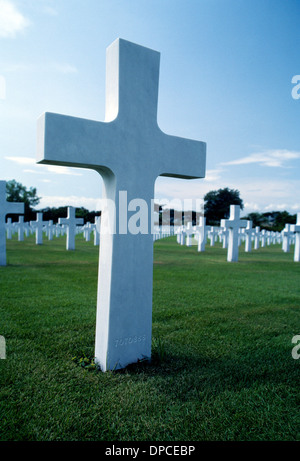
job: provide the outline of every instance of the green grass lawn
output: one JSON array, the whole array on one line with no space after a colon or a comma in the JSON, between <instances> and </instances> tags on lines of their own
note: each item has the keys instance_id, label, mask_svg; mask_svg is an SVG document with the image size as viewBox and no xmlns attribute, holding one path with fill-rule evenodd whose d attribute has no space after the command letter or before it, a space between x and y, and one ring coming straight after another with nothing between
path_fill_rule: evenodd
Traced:
<instances>
[{"instance_id":1,"label":"green grass lawn","mask_svg":"<svg viewBox=\"0 0 300 461\"><path fill-rule=\"evenodd\" d=\"M226 263L226 251L218 245L206 248L205 253L198 253L196 245L189 248L178 245L173 237L154 243L153 342L153 360L151 364L138 364L118 372L102 373L79 361L85 357L92 359L94 350L98 261L98 249L78 235L74 252L65 251L65 238L55 238L51 243L45 239L43 246L36 246L33 236L20 243L15 238L7 243L8 266L0 269L0 333L6 340L6 360L0 360L0 440L52 441L56 440L153 441L248 440L300 440L299 419L299 393L300 361L292 358L292 336L300 334L299 310L300 302L300 263L293 263L293 253L285 254L277 244L246 254L242 245L238 263Z\"/></svg>"}]
</instances>

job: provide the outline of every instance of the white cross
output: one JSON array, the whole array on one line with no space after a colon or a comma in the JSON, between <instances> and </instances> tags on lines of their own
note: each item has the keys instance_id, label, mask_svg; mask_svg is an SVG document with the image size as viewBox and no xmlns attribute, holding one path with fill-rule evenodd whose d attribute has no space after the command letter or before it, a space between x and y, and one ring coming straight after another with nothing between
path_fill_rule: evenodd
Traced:
<instances>
[{"instance_id":1,"label":"white cross","mask_svg":"<svg viewBox=\"0 0 300 461\"><path fill-rule=\"evenodd\" d=\"M5 219L7 214L24 214L24 203L12 202L6 202L6 181L0 181L0 266L6 266L6 238Z\"/></svg>"},{"instance_id":2,"label":"white cross","mask_svg":"<svg viewBox=\"0 0 300 461\"><path fill-rule=\"evenodd\" d=\"M67 231L66 248L68 251L71 250L75 250L75 237L76 225L80 225L84 223L84 222L83 218L76 218L75 215L75 208L69 205L68 210L67 218L59 218L59 224L62 225L66 225L67 227Z\"/></svg>"},{"instance_id":3,"label":"white cross","mask_svg":"<svg viewBox=\"0 0 300 461\"><path fill-rule=\"evenodd\" d=\"M17 225L18 233L18 241L24 241L24 236L25 230L28 225L27 223L24 223L24 216L19 216L19 220Z\"/></svg>"},{"instance_id":4,"label":"white cross","mask_svg":"<svg viewBox=\"0 0 300 461\"><path fill-rule=\"evenodd\" d=\"M300 262L300 212L298 212L297 215L297 220L296 225L292 225L291 228L292 231L295 232L295 240L294 257L294 261L296 262Z\"/></svg>"},{"instance_id":5,"label":"white cross","mask_svg":"<svg viewBox=\"0 0 300 461\"><path fill-rule=\"evenodd\" d=\"M205 251L206 237L207 226L206 225L206 218L202 216L199 219L199 226L196 227L196 231L198 236L198 252L203 252Z\"/></svg>"},{"instance_id":6,"label":"white cross","mask_svg":"<svg viewBox=\"0 0 300 461\"><path fill-rule=\"evenodd\" d=\"M228 247L228 229L226 229L225 224L225 219L221 219L220 224L220 226L222 230L222 248L225 249Z\"/></svg>"},{"instance_id":7,"label":"white cross","mask_svg":"<svg viewBox=\"0 0 300 461\"><path fill-rule=\"evenodd\" d=\"M209 232L210 246L214 246L215 242L219 229L218 227L211 226Z\"/></svg>"},{"instance_id":8,"label":"white cross","mask_svg":"<svg viewBox=\"0 0 300 461\"><path fill-rule=\"evenodd\" d=\"M89 222L87 222L83 228L84 237L87 243L88 242L90 241L90 236L93 231L93 225Z\"/></svg>"},{"instance_id":9,"label":"white cross","mask_svg":"<svg viewBox=\"0 0 300 461\"><path fill-rule=\"evenodd\" d=\"M94 218L94 223L91 225L94 233L94 246L98 246L100 243L100 230L101 216L99 216Z\"/></svg>"},{"instance_id":10,"label":"white cross","mask_svg":"<svg viewBox=\"0 0 300 461\"><path fill-rule=\"evenodd\" d=\"M151 359L152 311L153 239L150 229L155 181L159 175L190 179L205 176L206 143L167 135L161 131L157 123L157 113L160 53L118 38L107 50L106 95L106 106L105 123L49 113L44 114L38 121L38 161L42 163L94 169L101 174L104 181L104 198L110 200L109 205L102 210L99 267L95 357L102 370L122 368L141 359ZM143 206L143 217L148 226L140 232L128 232L132 216L127 220L127 212L134 213L141 202ZM110 228L111 232L102 232L103 227Z\"/></svg>"},{"instance_id":11,"label":"white cross","mask_svg":"<svg viewBox=\"0 0 300 461\"><path fill-rule=\"evenodd\" d=\"M6 227L6 237L7 239L11 239L12 238L12 234L13 228L12 220L11 218L7 218Z\"/></svg>"},{"instance_id":12,"label":"white cross","mask_svg":"<svg viewBox=\"0 0 300 461\"><path fill-rule=\"evenodd\" d=\"M264 228L261 232L261 247L265 247L266 239L266 231Z\"/></svg>"},{"instance_id":13,"label":"white cross","mask_svg":"<svg viewBox=\"0 0 300 461\"><path fill-rule=\"evenodd\" d=\"M293 234L293 232L291 230L291 224L286 224L285 227L282 232L282 250L285 252L289 252L290 250L290 238Z\"/></svg>"},{"instance_id":14,"label":"white cross","mask_svg":"<svg viewBox=\"0 0 300 461\"><path fill-rule=\"evenodd\" d=\"M180 234L180 243L181 245L185 245L186 243L186 239L187 233L186 235L186 230L185 226L182 226Z\"/></svg>"},{"instance_id":15,"label":"white cross","mask_svg":"<svg viewBox=\"0 0 300 461\"><path fill-rule=\"evenodd\" d=\"M36 221L30 221L30 225L35 229L36 237L36 244L38 245L42 245L43 243L43 226L46 225L47 225L47 221L43 221L43 213L41 212L37 212L36 215Z\"/></svg>"},{"instance_id":16,"label":"white cross","mask_svg":"<svg viewBox=\"0 0 300 461\"><path fill-rule=\"evenodd\" d=\"M191 246L192 244L192 235L194 234L193 225L192 227L192 222L189 222L186 227L185 229L186 235L186 246Z\"/></svg>"},{"instance_id":17,"label":"white cross","mask_svg":"<svg viewBox=\"0 0 300 461\"><path fill-rule=\"evenodd\" d=\"M49 242L50 241L54 240L53 239L53 233L54 227L53 220L49 220L46 225L46 229Z\"/></svg>"},{"instance_id":18,"label":"white cross","mask_svg":"<svg viewBox=\"0 0 300 461\"><path fill-rule=\"evenodd\" d=\"M240 220L240 205L230 205L230 216L228 220L223 220L224 227L229 230L228 243L227 262L234 262L238 261L238 239L239 229L242 227L246 227L246 220Z\"/></svg>"},{"instance_id":19,"label":"white cross","mask_svg":"<svg viewBox=\"0 0 300 461\"><path fill-rule=\"evenodd\" d=\"M255 237L254 242L254 250L259 249L259 244L260 232L260 228L261 227L257 226L255 228L255 234L254 232Z\"/></svg>"},{"instance_id":20,"label":"white cross","mask_svg":"<svg viewBox=\"0 0 300 461\"><path fill-rule=\"evenodd\" d=\"M252 221L250 220L245 222L247 223L247 225L245 229L246 238L245 243L245 252L251 252L252 248L252 233L253 235Z\"/></svg>"}]
</instances>

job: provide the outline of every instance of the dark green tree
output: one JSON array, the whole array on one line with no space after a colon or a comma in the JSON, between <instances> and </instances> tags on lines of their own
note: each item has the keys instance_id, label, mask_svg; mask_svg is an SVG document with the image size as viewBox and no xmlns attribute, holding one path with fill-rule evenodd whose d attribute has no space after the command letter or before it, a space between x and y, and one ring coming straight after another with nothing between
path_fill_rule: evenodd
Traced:
<instances>
[{"instance_id":1,"label":"dark green tree","mask_svg":"<svg viewBox=\"0 0 300 461\"><path fill-rule=\"evenodd\" d=\"M211 191L207 193L204 197L204 215L205 215L207 224L212 225L219 225L221 219L228 219L230 211L230 205L239 205L243 210L243 201L240 197L240 191L227 188L223 188L215 191Z\"/></svg>"},{"instance_id":2,"label":"dark green tree","mask_svg":"<svg viewBox=\"0 0 300 461\"><path fill-rule=\"evenodd\" d=\"M273 211L269 212L261 213L256 212L248 214L246 219L253 221L253 227L259 226L262 229L276 231L280 231L284 228L287 223L292 224L296 224L296 214L292 215L286 211Z\"/></svg>"},{"instance_id":3,"label":"dark green tree","mask_svg":"<svg viewBox=\"0 0 300 461\"><path fill-rule=\"evenodd\" d=\"M37 189L32 187L28 189L23 185L15 180L11 180L6 183L6 196L7 201L12 202L24 202L25 206L25 210L24 217L25 221L30 221L28 220L34 219L35 214L32 208L39 204L41 198L37 196ZM17 219L15 215L11 215L12 219Z\"/></svg>"}]
</instances>

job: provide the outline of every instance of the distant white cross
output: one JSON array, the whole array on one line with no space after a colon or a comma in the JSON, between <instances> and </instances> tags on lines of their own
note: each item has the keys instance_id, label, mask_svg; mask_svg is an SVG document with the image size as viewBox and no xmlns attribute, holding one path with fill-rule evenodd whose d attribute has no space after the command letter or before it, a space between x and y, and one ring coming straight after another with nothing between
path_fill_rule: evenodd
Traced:
<instances>
[{"instance_id":1,"label":"distant white cross","mask_svg":"<svg viewBox=\"0 0 300 461\"><path fill-rule=\"evenodd\" d=\"M44 225L47 225L47 221L43 221L43 213L41 212L37 212L36 215L36 221L30 221L30 225L35 229L36 237L36 244L38 245L42 245L43 243L43 229Z\"/></svg>"},{"instance_id":2,"label":"distant white cross","mask_svg":"<svg viewBox=\"0 0 300 461\"><path fill-rule=\"evenodd\" d=\"M254 243L254 250L259 249L259 245L260 231L260 227L258 226L255 227L255 231L254 236L255 234Z\"/></svg>"},{"instance_id":3,"label":"distant white cross","mask_svg":"<svg viewBox=\"0 0 300 461\"><path fill-rule=\"evenodd\" d=\"M160 53L118 38L107 50L106 103L105 123L49 113L44 114L38 121L38 159L40 163L93 169L100 173L104 181L103 197L115 205L102 209L98 288L95 357L102 370L122 368L141 359L151 358L153 253L153 238L150 227L155 181L159 175L188 179L205 177L206 144L201 142L168 135L161 131L157 123L157 113ZM130 225L141 202L143 205L143 223L147 225L137 232L132 232ZM101 232L105 225L111 232Z\"/></svg>"},{"instance_id":4,"label":"distant white cross","mask_svg":"<svg viewBox=\"0 0 300 461\"><path fill-rule=\"evenodd\" d=\"M219 228L214 226L211 226L208 235L209 233L210 245L210 246L214 246L216 239L216 238L218 234Z\"/></svg>"},{"instance_id":5,"label":"distant white cross","mask_svg":"<svg viewBox=\"0 0 300 461\"><path fill-rule=\"evenodd\" d=\"M66 248L68 251L75 250L75 242L76 226L78 225L82 225L84 222L83 218L76 218L75 215L76 210L74 207L70 206L69 205L68 210L67 218L59 218L59 224L67 226L67 231Z\"/></svg>"},{"instance_id":6,"label":"distant white cross","mask_svg":"<svg viewBox=\"0 0 300 461\"><path fill-rule=\"evenodd\" d=\"M266 231L264 228L261 232L261 247L265 247L266 241Z\"/></svg>"},{"instance_id":7,"label":"distant white cross","mask_svg":"<svg viewBox=\"0 0 300 461\"><path fill-rule=\"evenodd\" d=\"M206 237L207 228L206 223L206 218L202 216L199 219L199 224L196 228L196 230L198 237L198 252L203 252L205 251Z\"/></svg>"},{"instance_id":8,"label":"distant white cross","mask_svg":"<svg viewBox=\"0 0 300 461\"><path fill-rule=\"evenodd\" d=\"M245 220L240 220L240 205L230 205L230 215L229 219L225 219L223 222L225 228L229 230L228 240L228 244L227 261L230 262L234 262L238 261L238 245L239 229L247 226Z\"/></svg>"},{"instance_id":9,"label":"distant white cross","mask_svg":"<svg viewBox=\"0 0 300 461\"><path fill-rule=\"evenodd\" d=\"M220 224L220 226L222 230L222 245L223 249L226 249L228 246L228 229L226 229L225 224L225 219L221 219Z\"/></svg>"},{"instance_id":10,"label":"distant white cross","mask_svg":"<svg viewBox=\"0 0 300 461\"><path fill-rule=\"evenodd\" d=\"M297 215L297 220L296 225L292 225L291 228L292 231L295 232L295 240L294 257L294 261L296 262L300 262L300 212L298 212Z\"/></svg>"},{"instance_id":11,"label":"distant white cross","mask_svg":"<svg viewBox=\"0 0 300 461\"><path fill-rule=\"evenodd\" d=\"M245 222L247 223L245 230L246 237L245 242L245 252L251 252L252 248L252 235L253 233L252 222L253 221L249 220Z\"/></svg>"},{"instance_id":12,"label":"distant white cross","mask_svg":"<svg viewBox=\"0 0 300 461\"><path fill-rule=\"evenodd\" d=\"M12 238L12 234L13 228L12 220L11 218L7 218L6 227L6 237L7 239L11 239Z\"/></svg>"},{"instance_id":13,"label":"distant white cross","mask_svg":"<svg viewBox=\"0 0 300 461\"><path fill-rule=\"evenodd\" d=\"M49 220L46 225L46 229L49 242L50 241L54 240L53 239L53 233L54 227L53 220Z\"/></svg>"},{"instance_id":14,"label":"distant white cross","mask_svg":"<svg viewBox=\"0 0 300 461\"><path fill-rule=\"evenodd\" d=\"M282 232L282 250L285 252L289 252L290 250L290 239L293 234L293 233L291 229L291 224L286 224L285 227Z\"/></svg>"},{"instance_id":15,"label":"distant white cross","mask_svg":"<svg viewBox=\"0 0 300 461\"><path fill-rule=\"evenodd\" d=\"M90 236L93 231L93 225L89 222L87 222L84 227L83 229L84 235L85 240L88 242L90 241Z\"/></svg>"},{"instance_id":16,"label":"distant white cross","mask_svg":"<svg viewBox=\"0 0 300 461\"><path fill-rule=\"evenodd\" d=\"M28 225L27 223L24 223L24 216L19 216L19 220L17 225L18 233L18 241L24 241L24 236L25 230Z\"/></svg>"},{"instance_id":17,"label":"distant white cross","mask_svg":"<svg viewBox=\"0 0 300 461\"><path fill-rule=\"evenodd\" d=\"M191 246L192 244L192 235L194 234L193 225L192 227L192 222L188 222L188 223L185 229L186 235L186 246Z\"/></svg>"},{"instance_id":18,"label":"distant white cross","mask_svg":"<svg viewBox=\"0 0 300 461\"><path fill-rule=\"evenodd\" d=\"M94 236L94 246L98 246L100 243L100 228L101 218L99 215L97 218L97 215L94 219L94 222L91 226L93 230Z\"/></svg>"},{"instance_id":19,"label":"distant white cross","mask_svg":"<svg viewBox=\"0 0 300 461\"><path fill-rule=\"evenodd\" d=\"M6 181L0 181L0 266L6 266L6 238L5 219L7 214L24 214L24 203L10 202L6 201Z\"/></svg>"}]
</instances>

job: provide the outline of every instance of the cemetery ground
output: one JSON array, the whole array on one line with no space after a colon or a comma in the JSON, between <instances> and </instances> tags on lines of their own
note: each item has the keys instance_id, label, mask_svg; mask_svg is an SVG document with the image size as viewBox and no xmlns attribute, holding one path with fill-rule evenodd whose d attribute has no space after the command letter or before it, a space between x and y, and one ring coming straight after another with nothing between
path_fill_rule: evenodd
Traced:
<instances>
[{"instance_id":1,"label":"cemetery ground","mask_svg":"<svg viewBox=\"0 0 300 461\"><path fill-rule=\"evenodd\" d=\"M76 236L76 250L72 252L65 250L65 237L60 237L37 246L32 235L19 243L16 236L7 241L7 267L0 268L0 333L6 339L6 360L0 360L0 439L4 441L77 441L132 441L299 440L299 391L300 361L292 358L292 336L299 334L300 265L293 262L293 246L290 253L284 253L279 245L272 245L246 254L241 244L238 263L227 263L225 250L218 243L199 254L196 246L189 247L178 245L174 236L154 243L153 324L153 359L150 365L142 362L119 371L98 372L93 365L98 265L98 248L81 236Z\"/></svg>"}]
</instances>

